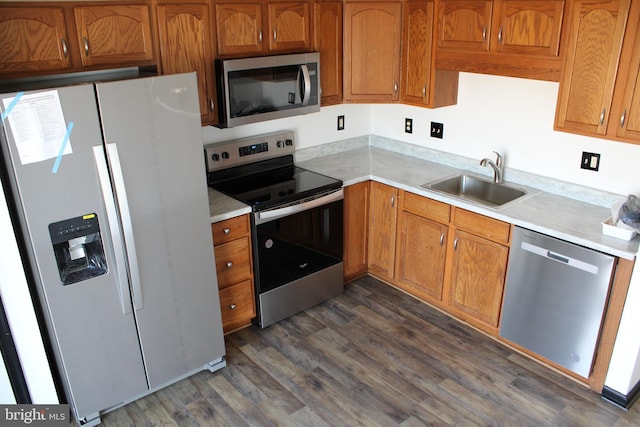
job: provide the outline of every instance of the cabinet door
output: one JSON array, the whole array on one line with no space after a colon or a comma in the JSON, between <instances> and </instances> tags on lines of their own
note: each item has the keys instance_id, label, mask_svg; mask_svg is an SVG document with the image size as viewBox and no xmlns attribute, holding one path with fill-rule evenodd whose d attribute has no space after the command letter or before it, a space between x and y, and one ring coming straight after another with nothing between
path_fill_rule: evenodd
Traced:
<instances>
[{"instance_id":1,"label":"cabinet door","mask_svg":"<svg viewBox=\"0 0 640 427\"><path fill-rule=\"evenodd\" d=\"M618 113L612 125L615 126L617 136L633 142L640 143L640 25L639 21L640 9L637 5L636 14L629 18L629 28L625 39L625 43L632 43L631 55L626 71L626 79L620 82L620 85L616 88L616 92L623 94L621 106L618 109Z\"/></svg>"},{"instance_id":2,"label":"cabinet door","mask_svg":"<svg viewBox=\"0 0 640 427\"><path fill-rule=\"evenodd\" d=\"M560 84L556 115L556 128L581 133L595 135L605 135L610 111L620 52L630 4L630 0L578 0L572 3L573 8L570 16L569 35L567 39L566 56Z\"/></svg>"},{"instance_id":3,"label":"cabinet door","mask_svg":"<svg viewBox=\"0 0 640 427\"><path fill-rule=\"evenodd\" d=\"M395 272L396 284L408 292L424 300L441 300L444 277L446 247L448 226L430 220L403 210L399 215L398 232L398 239L396 250L396 268Z\"/></svg>"},{"instance_id":4,"label":"cabinet door","mask_svg":"<svg viewBox=\"0 0 640 427\"><path fill-rule=\"evenodd\" d=\"M454 239L451 278L450 305L465 315L465 320L478 321L492 328L497 328L502 299L508 256L508 247L495 243L460 230L456 230Z\"/></svg>"},{"instance_id":5,"label":"cabinet door","mask_svg":"<svg viewBox=\"0 0 640 427\"><path fill-rule=\"evenodd\" d=\"M410 1L405 4L403 18L402 80L401 84L402 92L401 98L403 102L420 105L428 103L431 76L432 60L433 22L434 5L432 1Z\"/></svg>"},{"instance_id":6,"label":"cabinet door","mask_svg":"<svg viewBox=\"0 0 640 427\"><path fill-rule=\"evenodd\" d=\"M402 2L346 2L345 6L344 83L344 96L346 101L369 102L384 102L397 101L399 96Z\"/></svg>"},{"instance_id":7,"label":"cabinet door","mask_svg":"<svg viewBox=\"0 0 640 427\"><path fill-rule=\"evenodd\" d=\"M366 274L367 270L368 231L369 221L369 181L347 186L344 191L344 276L346 281L357 277Z\"/></svg>"},{"instance_id":8,"label":"cabinet door","mask_svg":"<svg viewBox=\"0 0 640 427\"><path fill-rule=\"evenodd\" d=\"M4 74L13 73L53 70L57 71L66 69L71 67L67 29L64 18L64 13L62 7L0 7L0 73Z\"/></svg>"},{"instance_id":9,"label":"cabinet door","mask_svg":"<svg viewBox=\"0 0 640 427\"><path fill-rule=\"evenodd\" d=\"M560 38L564 6L564 0L539 1L525 0L501 0L498 16L497 31L494 37L495 49L500 52L558 57Z\"/></svg>"},{"instance_id":10,"label":"cabinet door","mask_svg":"<svg viewBox=\"0 0 640 427\"><path fill-rule=\"evenodd\" d=\"M213 67L213 49L211 24L208 4L162 4L157 7L159 38L162 70L164 74L173 74L196 71L197 75L199 94L201 118L203 125L213 124L217 122L217 115L215 109L215 91Z\"/></svg>"},{"instance_id":11,"label":"cabinet door","mask_svg":"<svg viewBox=\"0 0 640 427\"><path fill-rule=\"evenodd\" d=\"M269 49L272 51L301 50L309 50L311 46L311 2L282 2L280 3L268 3L269 33Z\"/></svg>"},{"instance_id":12,"label":"cabinet door","mask_svg":"<svg viewBox=\"0 0 640 427\"><path fill-rule=\"evenodd\" d=\"M114 64L151 63L154 58L154 47L151 32L151 26L149 8L147 4L134 4L130 5L120 5L78 6L74 7L75 20L78 33L78 42L82 51L81 60L83 66Z\"/></svg>"},{"instance_id":13,"label":"cabinet door","mask_svg":"<svg viewBox=\"0 0 640 427\"><path fill-rule=\"evenodd\" d=\"M444 48L449 48L461 50L478 51L487 51L489 48L493 2L492 0L441 0L439 8L439 17L438 46Z\"/></svg>"},{"instance_id":14,"label":"cabinet door","mask_svg":"<svg viewBox=\"0 0 640 427\"><path fill-rule=\"evenodd\" d=\"M260 53L263 49L263 29L262 3L231 3L229 4L215 4L218 51L218 55L231 55Z\"/></svg>"},{"instance_id":15,"label":"cabinet door","mask_svg":"<svg viewBox=\"0 0 640 427\"><path fill-rule=\"evenodd\" d=\"M342 2L334 1L327 2L323 1L319 1L314 4L314 18L315 22L314 29L314 49L320 53L321 72L320 75L322 92L321 99L321 105L326 106L326 105L337 104L342 101L342 94L343 29L343 15Z\"/></svg>"},{"instance_id":16,"label":"cabinet door","mask_svg":"<svg viewBox=\"0 0 640 427\"><path fill-rule=\"evenodd\" d=\"M375 182L371 182L370 196L368 258L369 271L373 274L383 279L391 281L394 276L394 266L396 230L398 190L393 187Z\"/></svg>"}]
</instances>

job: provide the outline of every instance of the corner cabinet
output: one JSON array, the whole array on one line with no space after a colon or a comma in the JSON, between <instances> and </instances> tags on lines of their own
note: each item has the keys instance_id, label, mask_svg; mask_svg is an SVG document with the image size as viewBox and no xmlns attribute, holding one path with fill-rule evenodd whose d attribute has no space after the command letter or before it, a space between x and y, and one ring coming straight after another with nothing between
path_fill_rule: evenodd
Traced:
<instances>
[{"instance_id":1,"label":"corner cabinet","mask_svg":"<svg viewBox=\"0 0 640 427\"><path fill-rule=\"evenodd\" d=\"M557 130L636 143L640 142L640 4L627 0L594 1L578 0L572 3L565 64L560 85L555 126Z\"/></svg>"},{"instance_id":2,"label":"corner cabinet","mask_svg":"<svg viewBox=\"0 0 640 427\"><path fill-rule=\"evenodd\" d=\"M374 275L384 280L393 281L394 277L394 268L396 237L396 229L398 209L398 199L399 193L398 189L387 185L372 181L370 189L369 202L368 258L368 270Z\"/></svg>"},{"instance_id":3,"label":"corner cabinet","mask_svg":"<svg viewBox=\"0 0 640 427\"><path fill-rule=\"evenodd\" d=\"M239 2L215 2L215 17L217 36L218 56L233 56L253 54L259 55L271 52L309 51L312 44L312 1L254 2L237 1Z\"/></svg>"},{"instance_id":4,"label":"corner cabinet","mask_svg":"<svg viewBox=\"0 0 640 427\"><path fill-rule=\"evenodd\" d=\"M399 101L402 21L402 1L346 1L344 7L344 100L348 102L390 102Z\"/></svg>"},{"instance_id":5,"label":"corner cabinet","mask_svg":"<svg viewBox=\"0 0 640 427\"><path fill-rule=\"evenodd\" d=\"M560 41L564 15L565 0L441 0L439 4L438 19L438 33L436 63L437 68L555 81L559 80L561 66Z\"/></svg>"},{"instance_id":6,"label":"corner cabinet","mask_svg":"<svg viewBox=\"0 0 640 427\"><path fill-rule=\"evenodd\" d=\"M369 206L370 182L367 181L344 187L344 246L343 250L344 276L345 282L367 274L368 250Z\"/></svg>"},{"instance_id":7,"label":"corner cabinet","mask_svg":"<svg viewBox=\"0 0 640 427\"><path fill-rule=\"evenodd\" d=\"M256 316L250 232L249 215L243 215L212 224L212 232L214 247L223 329L225 334L246 326L250 325L252 319Z\"/></svg>"},{"instance_id":8,"label":"corner cabinet","mask_svg":"<svg viewBox=\"0 0 640 427\"><path fill-rule=\"evenodd\" d=\"M217 123L215 76L213 68L214 49L212 21L209 3L168 3L160 2L156 9L160 50L160 62L163 74L173 74L196 71L198 81L201 121L203 126Z\"/></svg>"}]
</instances>

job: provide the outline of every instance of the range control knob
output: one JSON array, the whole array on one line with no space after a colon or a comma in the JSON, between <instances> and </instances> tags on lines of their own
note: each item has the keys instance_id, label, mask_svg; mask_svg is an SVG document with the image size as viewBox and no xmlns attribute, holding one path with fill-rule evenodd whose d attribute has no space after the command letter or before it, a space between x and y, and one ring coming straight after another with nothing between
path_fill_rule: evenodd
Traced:
<instances>
[{"instance_id":1,"label":"range control knob","mask_svg":"<svg viewBox=\"0 0 640 427\"><path fill-rule=\"evenodd\" d=\"M225 151L223 152L222 153L222 158L225 159L229 159L229 153Z\"/></svg>"},{"instance_id":2,"label":"range control knob","mask_svg":"<svg viewBox=\"0 0 640 427\"><path fill-rule=\"evenodd\" d=\"M286 139L285 143L287 147L288 146L292 146L293 144L293 143L292 139Z\"/></svg>"},{"instance_id":3,"label":"range control knob","mask_svg":"<svg viewBox=\"0 0 640 427\"><path fill-rule=\"evenodd\" d=\"M282 140L278 140L277 143L277 147L279 148L284 146L284 142Z\"/></svg>"},{"instance_id":4,"label":"range control knob","mask_svg":"<svg viewBox=\"0 0 640 427\"><path fill-rule=\"evenodd\" d=\"M213 155L212 153L211 159L214 161L219 161L220 159L220 158L219 154L215 153Z\"/></svg>"}]
</instances>

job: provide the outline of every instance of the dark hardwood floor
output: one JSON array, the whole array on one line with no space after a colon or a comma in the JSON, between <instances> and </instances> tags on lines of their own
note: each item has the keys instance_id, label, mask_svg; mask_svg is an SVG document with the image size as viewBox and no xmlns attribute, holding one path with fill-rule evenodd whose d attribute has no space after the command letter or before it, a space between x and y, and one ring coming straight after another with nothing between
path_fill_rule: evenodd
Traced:
<instances>
[{"instance_id":1,"label":"dark hardwood floor","mask_svg":"<svg viewBox=\"0 0 640 427\"><path fill-rule=\"evenodd\" d=\"M344 294L263 330L249 327L226 337L228 366L216 373L202 372L103 416L104 426L153 426L166 425L189 426L421 426L425 425L496 426L640 426L640 404L635 405L627 412L605 401L585 387L513 351L403 293L372 278L366 277L347 285Z\"/></svg>"}]
</instances>

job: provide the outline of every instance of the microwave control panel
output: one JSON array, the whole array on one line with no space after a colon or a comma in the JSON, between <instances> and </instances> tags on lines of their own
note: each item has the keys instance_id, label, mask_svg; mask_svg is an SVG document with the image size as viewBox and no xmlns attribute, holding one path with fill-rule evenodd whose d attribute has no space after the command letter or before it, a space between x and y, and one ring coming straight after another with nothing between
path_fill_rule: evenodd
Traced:
<instances>
[{"instance_id":1,"label":"microwave control panel","mask_svg":"<svg viewBox=\"0 0 640 427\"><path fill-rule=\"evenodd\" d=\"M283 131L252 137L205 145L205 153L207 172L211 172L258 161L290 154L294 154L295 150L294 131Z\"/></svg>"}]
</instances>

